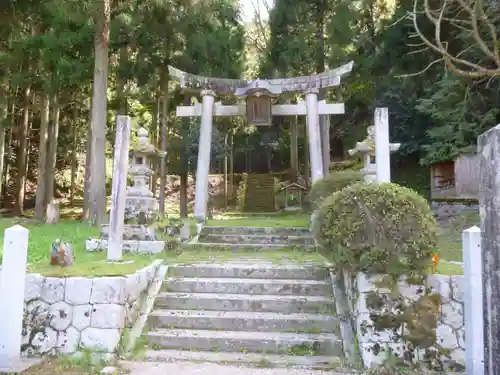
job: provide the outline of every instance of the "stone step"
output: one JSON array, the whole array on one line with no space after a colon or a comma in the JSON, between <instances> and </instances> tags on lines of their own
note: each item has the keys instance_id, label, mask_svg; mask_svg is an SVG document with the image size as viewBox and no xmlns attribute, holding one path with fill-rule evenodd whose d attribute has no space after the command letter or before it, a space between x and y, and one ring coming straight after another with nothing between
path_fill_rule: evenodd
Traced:
<instances>
[{"instance_id":1,"label":"stone step","mask_svg":"<svg viewBox=\"0 0 500 375\"><path fill-rule=\"evenodd\" d=\"M331 314L335 313L335 302L332 298L321 296L299 296L269 295L229 294L195 293L160 293L157 297L155 303L155 308L160 309L208 310L211 311L236 311L259 312L296 313L308 313Z\"/></svg>"},{"instance_id":2,"label":"stone step","mask_svg":"<svg viewBox=\"0 0 500 375\"><path fill-rule=\"evenodd\" d=\"M239 278L278 279L313 280L329 280L329 272L327 267L315 266L305 266L287 265L283 266L260 264L195 264L193 265L184 265L170 266L168 270L168 275L174 277L188 277L211 278Z\"/></svg>"},{"instance_id":3,"label":"stone step","mask_svg":"<svg viewBox=\"0 0 500 375\"><path fill-rule=\"evenodd\" d=\"M204 226L201 234L205 235L208 234L248 234L259 235L257 234L265 235L288 236L297 236L306 235L311 236L311 232L309 228L303 227L291 227L287 228L279 227L244 227L240 226L238 227L234 226L230 227L218 226Z\"/></svg>"},{"instance_id":4,"label":"stone step","mask_svg":"<svg viewBox=\"0 0 500 375\"><path fill-rule=\"evenodd\" d=\"M247 352L301 355L324 355L341 356L343 352L341 341L337 335L329 333L315 334L305 334L274 332L219 331L201 330L160 329L147 332L148 342L153 348L213 351L246 353Z\"/></svg>"},{"instance_id":5,"label":"stone step","mask_svg":"<svg viewBox=\"0 0 500 375\"><path fill-rule=\"evenodd\" d=\"M231 278L186 278L170 277L165 280L162 287L162 291L192 293L214 293L268 295L323 296L330 296L332 293L332 287L327 281L305 280L275 279L253 279Z\"/></svg>"},{"instance_id":6,"label":"stone step","mask_svg":"<svg viewBox=\"0 0 500 375\"><path fill-rule=\"evenodd\" d=\"M277 368L281 367L290 368L304 368L316 370L327 369L331 369L337 367L341 364L340 358L328 356L305 356L283 355L255 353L229 353L200 351L166 350L150 350L145 352L144 356L145 360L155 362L186 361L208 363L220 363L238 365L247 365L259 367Z\"/></svg>"},{"instance_id":7,"label":"stone step","mask_svg":"<svg viewBox=\"0 0 500 375\"><path fill-rule=\"evenodd\" d=\"M314 244L312 237L303 235L297 236L278 235L246 234L205 234L201 233L198 239L199 243L220 243L243 244L282 244L290 246L306 246Z\"/></svg>"},{"instance_id":8,"label":"stone step","mask_svg":"<svg viewBox=\"0 0 500 375\"><path fill-rule=\"evenodd\" d=\"M337 332L338 323L336 318L331 315L307 314L282 314L270 312L217 311L175 310L154 310L148 317L148 325L149 329L166 328L208 330L246 331L259 332L285 332L308 333L333 333Z\"/></svg>"},{"instance_id":9,"label":"stone step","mask_svg":"<svg viewBox=\"0 0 500 375\"><path fill-rule=\"evenodd\" d=\"M188 243L181 243L181 248L199 248L201 247L214 250L231 250L235 251L242 250L260 251L271 250L282 250L293 249L295 246L288 244L253 244L243 243L239 244L231 243L212 243L204 242L192 241ZM294 248L313 248L312 246L298 245Z\"/></svg>"}]
</instances>

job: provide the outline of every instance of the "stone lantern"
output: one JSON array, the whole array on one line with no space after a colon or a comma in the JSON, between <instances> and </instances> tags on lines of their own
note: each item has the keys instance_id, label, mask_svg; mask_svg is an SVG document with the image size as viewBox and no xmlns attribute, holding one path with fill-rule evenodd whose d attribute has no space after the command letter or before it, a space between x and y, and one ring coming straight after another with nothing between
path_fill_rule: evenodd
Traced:
<instances>
[{"instance_id":1,"label":"stone lantern","mask_svg":"<svg viewBox=\"0 0 500 375\"><path fill-rule=\"evenodd\" d=\"M158 202L150 188L150 180L153 173L150 167L150 158L157 157L163 158L165 153L158 151L154 145L150 144L148 137L148 131L141 127L137 132L137 143L133 146L131 166L129 172L133 179L133 185L127 189L125 216L127 220L138 218L142 222L139 224L144 224L151 221L157 214L159 207Z\"/></svg>"},{"instance_id":2,"label":"stone lantern","mask_svg":"<svg viewBox=\"0 0 500 375\"><path fill-rule=\"evenodd\" d=\"M375 153L375 126L369 126L367 130L367 138L361 142L357 142L354 149L349 150L349 154L353 156L358 153L362 154L364 161L364 166L361 170L361 174L364 181L368 183L372 183L377 181L377 175ZM400 143L390 143L389 146L389 152L393 152L397 151L400 147Z\"/></svg>"}]
</instances>

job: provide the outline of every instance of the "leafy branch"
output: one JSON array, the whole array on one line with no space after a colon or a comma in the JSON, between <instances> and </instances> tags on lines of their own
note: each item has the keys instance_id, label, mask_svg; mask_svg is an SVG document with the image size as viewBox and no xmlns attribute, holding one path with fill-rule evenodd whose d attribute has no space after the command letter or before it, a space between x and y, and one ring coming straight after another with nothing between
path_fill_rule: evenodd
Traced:
<instances>
[{"instance_id":1,"label":"leafy branch","mask_svg":"<svg viewBox=\"0 0 500 375\"><path fill-rule=\"evenodd\" d=\"M450 70L461 76L472 78L495 77L500 75L500 56L498 38L494 23L487 14L484 0L444 0L438 8L432 8L429 4L429 0L423 0L423 12L427 19L434 25L434 42L425 35L418 23L418 17L422 12L418 10L421 0L415 0L411 16L416 34L427 48L442 56L438 61L442 60ZM456 30L472 38L472 44L478 46L485 59L480 59L480 62L473 62L463 56L470 46L457 53L450 52L449 41L443 40L442 30L447 26L451 26ZM488 60L491 64L485 64Z\"/></svg>"}]
</instances>

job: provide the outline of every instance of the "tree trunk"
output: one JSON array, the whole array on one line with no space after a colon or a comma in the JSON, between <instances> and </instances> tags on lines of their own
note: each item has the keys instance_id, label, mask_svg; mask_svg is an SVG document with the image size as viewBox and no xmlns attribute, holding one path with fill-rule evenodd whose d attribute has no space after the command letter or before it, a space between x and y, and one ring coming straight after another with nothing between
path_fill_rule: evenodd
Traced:
<instances>
[{"instance_id":1,"label":"tree trunk","mask_svg":"<svg viewBox=\"0 0 500 375\"><path fill-rule=\"evenodd\" d=\"M30 150L31 144L30 130L32 129L33 121L33 113L30 117L28 128L28 134L26 146L26 156L25 165L26 167L24 173L26 177L25 179L24 186L24 191L26 191L26 187L28 180L30 163L29 163L31 152Z\"/></svg>"},{"instance_id":2,"label":"tree trunk","mask_svg":"<svg viewBox=\"0 0 500 375\"><path fill-rule=\"evenodd\" d=\"M70 198L70 202L71 206L74 206L75 202L76 180L78 168L77 150L78 132L78 109L76 99L77 101L77 95L75 95L74 102L73 112L72 131L72 137L73 135L72 143L71 166L71 175Z\"/></svg>"},{"instance_id":3,"label":"tree trunk","mask_svg":"<svg viewBox=\"0 0 500 375\"><path fill-rule=\"evenodd\" d=\"M3 177L4 185L3 191L5 197L5 193L7 193L9 185L9 179L11 167L11 162L14 149L13 145L14 137L15 122L16 116L16 99L17 95L14 95L12 100L10 114L9 131L7 135L6 146L7 144L7 151L4 175ZM17 93L17 88L14 92Z\"/></svg>"},{"instance_id":4,"label":"tree trunk","mask_svg":"<svg viewBox=\"0 0 500 375\"><path fill-rule=\"evenodd\" d=\"M162 152L166 152L167 148L167 129L168 107L168 84L169 82L168 73L165 69L162 73L161 82L162 98L161 121L161 146L160 148ZM159 201L159 210L161 215L165 214L165 195L167 180L167 170L166 166L167 162L167 156L160 162L160 178Z\"/></svg>"},{"instance_id":5,"label":"tree trunk","mask_svg":"<svg viewBox=\"0 0 500 375\"><path fill-rule=\"evenodd\" d=\"M228 207L228 141L229 133L228 131L225 135L224 140L224 190L224 201L225 209L229 208Z\"/></svg>"},{"instance_id":6,"label":"tree trunk","mask_svg":"<svg viewBox=\"0 0 500 375\"><path fill-rule=\"evenodd\" d=\"M49 123L50 99L48 93L44 92L42 98L42 100L40 134L39 153L38 174L36 195L35 212L35 218L39 221L43 222L45 217L46 203L45 197L46 187L46 178L45 180L47 164L48 135Z\"/></svg>"},{"instance_id":7,"label":"tree trunk","mask_svg":"<svg viewBox=\"0 0 500 375\"><path fill-rule=\"evenodd\" d=\"M97 18L96 31L94 43L95 53L94 78L91 123L92 130L91 149L91 167L89 189L89 221L91 225L99 226L104 222L107 210L106 199L106 172L105 157L106 135L107 103L107 87L109 56L109 39L110 7L110 0L103 0Z\"/></svg>"},{"instance_id":8,"label":"tree trunk","mask_svg":"<svg viewBox=\"0 0 500 375\"><path fill-rule=\"evenodd\" d=\"M5 147L7 122L8 104L6 88L1 82L0 85L0 198L2 197L3 189L2 191L3 183L4 162L5 154Z\"/></svg>"},{"instance_id":9,"label":"tree trunk","mask_svg":"<svg viewBox=\"0 0 500 375\"><path fill-rule=\"evenodd\" d=\"M23 107L21 121L20 125L18 126L17 139L18 141L17 158L16 192L14 210L14 214L21 217L23 214L25 191L26 169L27 142L29 127L29 120L31 96L31 87L29 86L24 89L22 97Z\"/></svg>"},{"instance_id":10,"label":"tree trunk","mask_svg":"<svg viewBox=\"0 0 500 375\"><path fill-rule=\"evenodd\" d=\"M299 174L299 165L298 142L298 116L294 116L296 117L290 119L290 133L289 131L290 137L290 177L291 181L296 181Z\"/></svg>"},{"instance_id":11,"label":"tree trunk","mask_svg":"<svg viewBox=\"0 0 500 375\"><path fill-rule=\"evenodd\" d=\"M120 47L119 54L119 71L117 75L116 86L119 105L118 110L118 114L123 115L128 115L128 97L126 87L126 78L123 73L126 69L126 66L128 62L128 54L127 47Z\"/></svg>"},{"instance_id":12,"label":"tree trunk","mask_svg":"<svg viewBox=\"0 0 500 375\"><path fill-rule=\"evenodd\" d=\"M236 188L234 186L234 134L232 131L230 135L231 137L230 145L231 143L230 150L230 156L229 154L230 162L229 160L230 168L230 172L229 170L230 176L230 181L231 187L232 189Z\"/></svg>"},{"instance_id":13,"label":"tree trunk","mask_svg":"<svg viewBox=\"0 0 500 375\"><path fill-rule=\"evenodd\" d=\"M159 143L158 130L158 123L160 107L160 99L156 93L152 119L152 123L153 127L152 132L152 144L157 148ZM157 165L159 164L152 161L153 170L151 188L153 193L156 198L157 195L158 180L158 176Z\"/></svg>"},{"instance_id":14,"label":"tree trunk","mask_svg":"<svg viewBox=\"0 0 500 375\"><path fill-rule=\"evenodd\" d=\"M188 182L188 174L187 170L182 170L180 173L180 202L179 200L180 208L180 217L184 217L182 218L188 217L188 204L187 206L188 200L187 196Z\"/></svg>"},{"instance_id":15,"label":"tree trunk","mask_svg":"<svg viewBox=\"0 0 500 375\"><path fill-rule=\"evenodd\" d=\"M47 206L55 196L55 173L57 154L57 148L59 128L59 120L60 110L57 95L53 95L51 102L50 121L49 123L48 140L46 167L45 182L45 206Z\"/></svg>"},{"instance_id":16,"label":"tree trunk","mask_svg":"<svg viewBox=\"0 0 500 375\"><path fill-rule=\"evenodd\" d=\"M86 146L85 174L84 179L84 201L82 215L82 220L88 220L90 212L90 192L91 170L91 152L92 136L92 132L90 124L89 124L87 133Z\"/></svg>"}]
</instances>

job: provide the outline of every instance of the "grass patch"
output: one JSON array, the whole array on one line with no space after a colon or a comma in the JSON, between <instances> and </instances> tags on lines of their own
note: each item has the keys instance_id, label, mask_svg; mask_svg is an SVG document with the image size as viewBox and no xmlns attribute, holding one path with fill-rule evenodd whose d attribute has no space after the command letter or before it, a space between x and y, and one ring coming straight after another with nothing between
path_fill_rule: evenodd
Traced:
<instances>
[{"instance_id":1,"label":"grass patch","mask_svg":"<svg viewBox=\"0 0 500 375\"><path fill-rule=\"evenodd\" d=\"M157 257L148 255L128 254L123 254L123 260L134 260L132 264L111 264L106 262L106 252L91 253L84 250L85 241L90 237L99 237L99 230L79 221L69 220L53 225L41 224L32 219L16 218L0 218L0 256L2 255L4 230L9 227L18 224L30 229L28 249L28 273L39 273L45 276L63 277L68 276L114 276L132 273L150 264ZM71 244L75 257L75 262L73 266L65 268L57 266L50 266L51 245L58 238Z\"/></svg>"},{"instance_id":2,"label":"grass patch","mask_svg":"<svg viewBox=\"0 0 500 375\"><path fill-rule=\"evenodd\" d=\"M230 215L224 215L216 217L212 220L208 220L207 225L212 226L219 226L228 227L232 226L255 227L275 227L279 228L296 227L309 227L310 215L306 214L282 215L270 215L266 216L262 215L239 215L234 214Z\"/></svg>"},{"instance_id":3,"label":"grass patch","mask_svg":"<svg viewBox=\"0 0 500 375\"><path fill-rule=\"evenodd\" d=\"M67 358L51 358L38 365L33 367L22 373L26 375L95 375L99 374L102 366L94 366L84 361L78 360L74 360Z\"/></svg>"},{"instance_id":4,"label":"grass patch","mask_svg":"<svg viewBox=\"0 0 500 375\"><path fill-rule=\"evenodd\" d=\"M439 221L439 229L437 249L439 251L441 259L462 262L462 238L461 240L462 231L472 226L476 225L478 226L480 221L478 212L466 212L459 215L451 217L445 220L443 219Z\"/></svg>"},{"instance_id":5,"label":"grass patch","mask_svg":"<svg viewBox=\"0 0 500 375\"><path fill-rule=\"evenodd\" d=\"M446 275L463 275L463 268L460 264L449 263L441 261L438 265L436 271L437 274Z\"/></svg>"}]
</instances>

